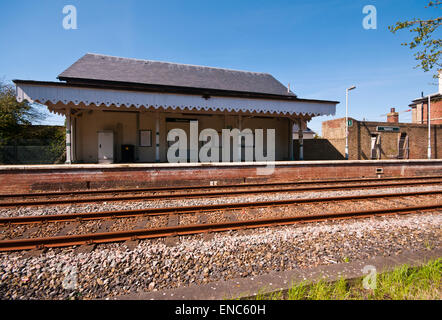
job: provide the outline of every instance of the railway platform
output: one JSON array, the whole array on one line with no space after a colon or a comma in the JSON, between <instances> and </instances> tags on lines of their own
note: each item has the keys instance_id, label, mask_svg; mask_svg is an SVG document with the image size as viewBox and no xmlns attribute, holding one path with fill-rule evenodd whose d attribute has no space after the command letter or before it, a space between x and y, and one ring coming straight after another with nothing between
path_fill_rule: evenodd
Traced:
<instances>
[{"instance_id":1,"label":"railway platform","mask_svg":"<svg viewBox=\"0 0 442 320\"><path fill-rule=\"evenodd\" d=\"M271 162L203 163L186 163L172 164L168 163L148 164L84 164L62 165L14 165L0 166L0 193L5 194L47 191L72 190L88 190L118 188L128 188L178 186L235 184L308 180L331 180L335 179L400 177L438 175L442 172L442 159L430 160L362 160L340 161L285 161Z\"/></svg>"}]
</instances>

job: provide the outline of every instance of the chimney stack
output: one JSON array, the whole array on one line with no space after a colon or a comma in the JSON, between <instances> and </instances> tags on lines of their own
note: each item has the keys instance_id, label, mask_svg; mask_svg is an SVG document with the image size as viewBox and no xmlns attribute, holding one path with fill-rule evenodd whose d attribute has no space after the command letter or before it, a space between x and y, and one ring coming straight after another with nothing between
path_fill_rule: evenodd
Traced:
<instances>
[{"instance_id":1,"label":"chimney stack","mask_svg":"<svg viewBox=\"0 0 442 320\"><path fill-rule=\"evenodd\" d=\"M387 122L392 123L398 123L399 121L399 113L397 112L395 112L395 108L391 108L390 114L389 112L387 115Z\"/></svg>"}]
</instances>

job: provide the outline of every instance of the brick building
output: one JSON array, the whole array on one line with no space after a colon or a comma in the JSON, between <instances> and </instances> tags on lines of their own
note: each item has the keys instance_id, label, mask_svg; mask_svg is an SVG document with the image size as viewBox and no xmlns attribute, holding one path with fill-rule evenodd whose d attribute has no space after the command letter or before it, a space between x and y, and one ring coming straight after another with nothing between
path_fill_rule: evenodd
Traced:
<instances>
[{"instance_id":1,"label":"brick building","mask_svg":"<svg viewBox=\"0 0 442 320\"><path fill-rule=\"evenodd\" d=\"M438 92L425 97L423 97L413 100L410 106L412 110L412 123L424 124L428 123L428 101L430 97L430 118L431 124L442 124L442 70L439 70L439 81Z\"/></svg>"},{"instance_id":2,"label":"brick building","mask_svg":"<svg viewBox=\"0 0 442 320\"><path fill-rule=\"evenodd\" d=\"M428 97L424 97L422 98L413 100L412 104L410 104L412 111L412 123L424 124L428 123ZM431 96L430 105L430 118L432 124L442 124L442 95L441 93Z\"/></svg>"},{"instance_id":3,"label":"brick building","mask_svg":"<svg viewBox=\"0 0 442 320\"><path fill-rule=\"evenodd\" d=\"M427 159L428 137L428 125L415 123L402 123L394 121L398 118L398 114L392 109L388 116L387 122L381 122L359 121L349 117L349 159L353 160L374 159ZM342 157L345 155L345 118L342 118L333 120L322 122L322 130L323 138L329 141ZM442 158L442 124L431 125L431 136L432 158L438 159Z\"/></svg>"},{"instance_id":4,"label":"brick building","mask_svg":"<svg viewBox=\"0 0 442 320\"><path fill-rule=\"evenodd\" d=\"M349 152L349 159L426 159L428 155L428 102L430 102L430 115L431 159L442 159L442 70L440 70L438 92L412 101L410 105L412 113L412 123L399 123L399 114L393 107L387 115L387 122L380 122L360 121L350 118L348 130ZM333 150L329 154L330 159L337 159L336 154L345 156L345 118L327 121L322 123L322 134L324 139L328 141Z\"/></svg>"},{"instance_id":5,"label":"brick building","mask_svg":"<svg viewBox=\"0 0 442 320\"><path fill-rule=\"evenodd\" d=\"M246 143L240 142L244 134L252 135L257 130L274 131L275 160L294 160L293 124L301 128L315 116L335 114L337 101L302 99L269 74L163 62L115 57L93 54L86 54L58 76L59 82L51 82L27 80L14 80L17 87L17 100L45 104L51 112L66 116L66 163L126 163L137 162L142 163L167 162L173 138L169 140L169 133L178 131L183 134L183 161L198 162L198 150L203 147L202 134L210 132L210 141L215 140L210 162L243 161L245 153L254 156L253 162L259 160L255 141L260 141L256 135ZM220 138L225 130L238 136L239 141L230 142L230 136L223 148L232 150L230 159L217 149ZM299 128L300 140L298 153L303 154L302 132ZM267 152L265 143L262 152Z\"/></svg>"}]
</instances>

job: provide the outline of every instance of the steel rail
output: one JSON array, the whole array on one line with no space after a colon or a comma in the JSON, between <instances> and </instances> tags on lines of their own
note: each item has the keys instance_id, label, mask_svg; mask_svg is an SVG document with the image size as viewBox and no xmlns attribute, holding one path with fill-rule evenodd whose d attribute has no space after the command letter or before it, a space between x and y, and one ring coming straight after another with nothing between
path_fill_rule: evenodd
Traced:
<instances>
[{"instance_id":1,"label":"steel rail","mask_svg":"<svg viewBox=\"0 0 442 320\"><path fill-rule=\"evenodd\" d=\"M429 191L399 193L386 193L357 195L317 198L306 198L252 202L230 203L205 205L173 207L152 208L116 211L88 212L52 215L0 217L0 225L15 224L24 224L48 222L61 222L113 218L120 218L138 216L152 216L169 215L215 211L219 210L264 207L282 206L305 203L331 202L334 201L348 201L369 199L398 197L442 194L442 190L431 190Z\"/></svg>"},{"instance_id":2,"label":"steel rail","mask_svg":"<svg viewBox=\"0 0 442 320\"><path fill-rule=\"evenodd\" d=\"M248 194L271 193L296 192L317 191L349 189L367 189L385 187L420 185L437 184L442 184L442 180L429 180L431 181L411 182L386 183L365 185L355 184L335 186L296 187L294 188L270 189L258 189L238 190L207 192L185 193L164 194L144 195L121 196L117 197L112 196L102 197L63 199L39 200L4 202L0 202L0 207L34 206L41 205L71 204L78 203L105 202L129 201L140 200L150 200L173 199L204 197L227 196Z\"/></svg>"},{"instance_id":3,"label":"steel rail","mask_svg":"<svg viewBox=\"0 0 442 320\"><path fill-rule=\"evenodd\" d=\"M199 224L170 227L112 232L87 234L79 235L44 238L9 240L0 241L0 251L12 251L32 249L39 249L55 247L62 247L89 244L96 244L112 242L118 242L130 240L138 240L154 238L159 238L171 236L180 236L211 232L217 232L277 226L288 225L299 223L314 222L318 221L344 219L361 218L379 215L404 214L438 209L442 209L442 203L430 205L372 210L347 212L336 212L318 215L312 215L251 220L247 220L232 222L226 222L207 224Z\"/></svg>"},{"instance_id":4,"label":"steel rail","mask_svg":"<svg viewBox=\"0 0 442 320\"><path fill-rule=\"evenodd\" d=\"M314 184L320 184L343 183L353 182L390 181L404 180L406 181L410 180L431 179L442 179L442 176L439 175L435 176L424 176L402 177L374 178L365 178L361 179L357 178L332 180L309 180L278 182L252 183L216 185L174 186L158 187L136 188L105 189L62 191L46 192L24 193L4 194L0 194L0 198L38 197L52 196L69 195L94 194L107 193L121 193L144 192L159 192L166 191L187 190L208 189L231 188L265 187L270 186L299 185Z\"/></svg>"}]
</instances>

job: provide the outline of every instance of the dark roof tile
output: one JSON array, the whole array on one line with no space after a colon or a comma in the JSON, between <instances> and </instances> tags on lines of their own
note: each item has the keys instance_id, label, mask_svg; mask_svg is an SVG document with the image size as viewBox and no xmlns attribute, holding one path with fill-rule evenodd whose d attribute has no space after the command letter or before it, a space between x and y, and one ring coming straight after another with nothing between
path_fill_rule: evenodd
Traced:
<instances>
[{"instance_id":1,"label":"dark roof tile","mask_svg":"<svg viewBox=\"0 0 442 320\"><path fill-rule=\"evenodd\" d=\"M66 70L59 75L59 79L70 82L81 79L120 82L153 85L195 88L269 94L295 96L293 93L288 93L286 87L277 80L271 74L231 70L218 68L145 60L123 58L94 54L86 54Z\"/></svg>"}]
</instances>

